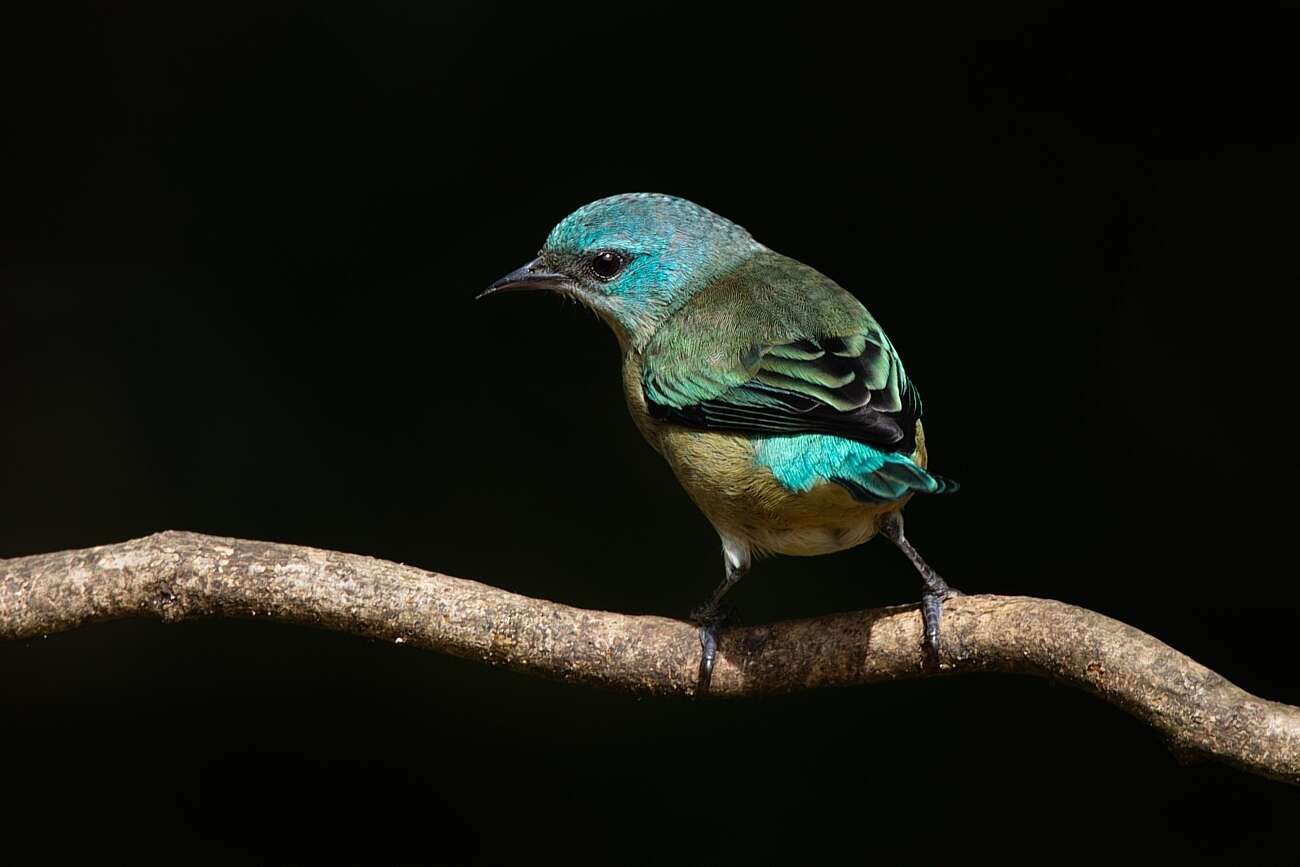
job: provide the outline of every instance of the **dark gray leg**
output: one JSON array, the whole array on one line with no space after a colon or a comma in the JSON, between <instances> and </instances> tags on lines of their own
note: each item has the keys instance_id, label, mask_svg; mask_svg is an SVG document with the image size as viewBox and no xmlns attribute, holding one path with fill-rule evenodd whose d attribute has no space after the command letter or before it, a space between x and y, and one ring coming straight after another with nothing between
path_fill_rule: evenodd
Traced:
<instances>
[{"instance_id":1,"label":"dark gray leg","mask_svg":"<svg viewBox=\"0 0 1300 867\"><path fill-rule=\"evenodd\" d=\"M921 600L924 628L923 645L929 662L937 664L943 600L962 594L948 585L942 578L920 555L904 535L901 511L893 511L879 518L880 531L906 555L920 575L923 587Z\"/></svg>"},{"instance_id":2,"label":"dark gray leg","mask_svg":"<svg viewBox=\"0 0 1300 867\"><path fill-rule=\"evenodd\" d=\"M697 697L708 694L711 677L716 660L718 631L727 616L721 605L723 597L749 570L751 559L748 545L722 534L725 573L724 578L706 603L692 612L691 619L701 626L700 637L702 652L698 678Z\"/></svg>"}]
</instances>

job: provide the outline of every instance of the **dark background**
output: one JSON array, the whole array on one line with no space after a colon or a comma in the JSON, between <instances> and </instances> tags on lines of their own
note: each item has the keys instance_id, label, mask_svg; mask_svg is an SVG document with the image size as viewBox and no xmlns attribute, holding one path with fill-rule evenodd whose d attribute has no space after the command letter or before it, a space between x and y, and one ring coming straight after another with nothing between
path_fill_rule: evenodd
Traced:
<instances>
[{"instance_id":1,"label":"dark background","mask_svg":"<svg viewBox=\"0 0 1300 867\"><path fill-rule=\"evenodd\" d=\"M315 545L393 559L580 606L684 616L720 577L717 538L625 416L614 339L583 310L539 295L472 304L474 293L532 256L553 224L582 202L644 189L685 195L743 224L769 246L812 263L857 294L884 324L925 396L932 466L964 483L960 494L910 506L909 535L951 582L968 591L1048 596L1095 609L1145 629L1259 695L1296 704L1294 388L1297 194L1295 12L1265 7L1139 17L1080 6L898 12L666 5L653 8L278 4L251 10L97 6L0 27L6 131L0 248L0 558L118 541L170 528ZM1089 696L1021 677L968 677L714 705L613 696L343 636L263 622L115 623L0 647L0 775L5 843L56 861L105 853L149 860L500 862L527 859L741 863L832 857L929 863L986 849L1010 860L1082 861L1131 855L1223 862L1293 840L1298 791L1215 765L1179 766L1151 730ZM917 579L897 552L875 543L836 556L763 562L735 595L746 623L914 600Z\"/></svg>"}]
</instances>

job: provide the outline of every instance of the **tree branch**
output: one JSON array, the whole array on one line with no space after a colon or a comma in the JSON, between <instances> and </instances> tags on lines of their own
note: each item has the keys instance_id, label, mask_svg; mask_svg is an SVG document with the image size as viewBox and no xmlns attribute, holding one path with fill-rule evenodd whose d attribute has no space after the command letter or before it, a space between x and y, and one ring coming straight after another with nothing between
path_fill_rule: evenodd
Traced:
<instances>
[{"instance_id":1,"label":"tree branch","mask_svg":"<svg viewBox=\"0 0 1300 867\"><path fill-rule=\"evenodd\" d=\"M694 694L700 649L696 627L673 619L584 610L522 596L470 581L367 557L290 545L167 532L123 543L0 561L0 639L26 639L98 621L130 617L159 617L168 623L195 617L261 617L316 626L391 641L565 680L651 695ZM972 671L1016 672L1050 678L1086 690L1118 706L1159 730L1178 753L1210 756L1274 779L1300 784L1300 708L1256 698L1149 635L1100 614L1054 601L1022 597L962 596L946 603L940 669L923 667L920 616L915 606L871 610L723 631L710 694L717 697L750 696Z\"/></svg>"}]
</instances>

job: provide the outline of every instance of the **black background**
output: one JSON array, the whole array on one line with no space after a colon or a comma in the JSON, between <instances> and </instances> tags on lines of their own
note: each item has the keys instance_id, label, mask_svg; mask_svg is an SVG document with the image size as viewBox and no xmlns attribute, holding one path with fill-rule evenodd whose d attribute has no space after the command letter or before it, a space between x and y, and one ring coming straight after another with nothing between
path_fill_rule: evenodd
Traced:
<instances>
[{"instance_id":1,"label":"black background","mask_svg":"<svg viewBox=\"0 0 1300 867\"><path fill-rule=\"evenodd\" d=\"M652 8L274 4L251 10L97 6L0 27L5 123L0 286L0 557L108 543L171 528L308 544L393 559L580 606L683 616L720 577L717 538L625 416L614 339L589 314L541 295L470 301L488 282L530 258L554 223L586 200L634 189L682 194L734 219L772 247L813 264L857 294L884 324L925 396L932 465L964 489L908 508L910 536L952 583L968 591L1049 596L1096 609L1151 632L1258 695L1300 704L1295 664L1293 297L1297 285L1296 14L1271 8L1143 14L1038 4L987 11L659 6ZM927 863L987 850L1010 860L1080 861L1128 855L1222 862L1291 842L1299 793L1216 765L1178 766L1153 732L1097 699L1024 677L966 677L717 705L629 699L310 629L252 622L112 623L0 648L0 757L5 843L56 860L99 854L150 860L497 862L556 856L571 860L748 863L834 856ZM756 622L913 600L917 581L898 553L878 543L835 556L762 562L736 594L742 620Z\"/></svg>"}]
</instances>

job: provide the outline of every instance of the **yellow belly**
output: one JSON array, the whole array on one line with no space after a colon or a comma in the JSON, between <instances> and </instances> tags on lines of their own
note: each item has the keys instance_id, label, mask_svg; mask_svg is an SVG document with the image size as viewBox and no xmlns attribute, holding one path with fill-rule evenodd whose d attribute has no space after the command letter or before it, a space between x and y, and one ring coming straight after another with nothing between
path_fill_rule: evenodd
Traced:
<instances>
[{"instance_id":1,"label":"yellow belly","mask_svg":"<svg viewBox=\"0 0 1300 867\"><path fill-rule=\"evenodd\" d=\"M867 504L856 501L843 486L825 481L807 492L796 493L782 486L767 468L756 464L753 443L744 435L704 431L656 421L648 413L641 385L640 357L632 350L624 356L624 391L630 413L647 441L665 458L688 494L719 531L743 539L761 551L800 556L811 556L842 550L865 542L876 534L878 516L903 508L906 499L886 504ZM918 421L916 461L925 467L923 440Z\"/></svg>"}]
</instances>

